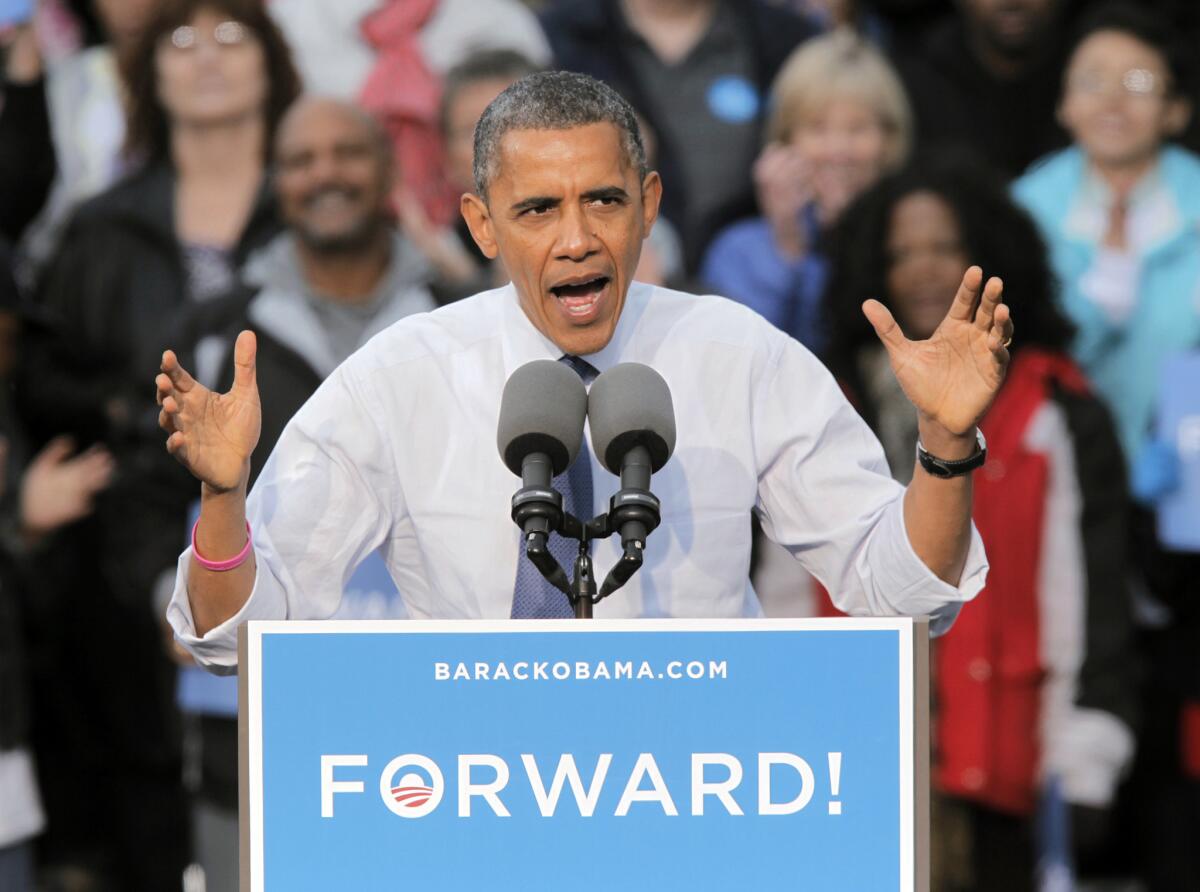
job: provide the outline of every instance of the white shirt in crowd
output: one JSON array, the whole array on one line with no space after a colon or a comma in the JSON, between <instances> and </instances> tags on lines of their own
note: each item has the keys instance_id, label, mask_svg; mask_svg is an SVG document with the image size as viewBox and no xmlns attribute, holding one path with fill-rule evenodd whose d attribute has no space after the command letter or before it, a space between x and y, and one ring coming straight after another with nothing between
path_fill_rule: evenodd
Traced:
<instances>
[{"instance_id":1,"label":"white shirt in crowd","mask_svg":"<svg viewBox=\"0 0 1200 892\"><path fill-rule=\"evenodd\" d=\"M510 518L510 499L520 483L498 457L496 434L501 392L509 374L528 361L559 358L562 351L530 324L511 285L396 322L336 369L286 428L247 502L258 568L252 594L238 614L200 638L195 635L186 586L190 552L182 554L168 617L183 645L210 669L229 671L236 665L236 629L243 620L326 618L336 610L346 581L364 556L379 548L413 618L504 618L510 616L520 534ZM829 590L840 609L855 615L934 615L934 631L948 627L960 606L982 589L988 565L975 530L959 587L938 580L914 554L904 528L901 485L891 479L881 447L820 362L809 351L749 310L723 298L701 297L634 283L612 340L601 352L585 357L600 371L631 360L656 368L671 387L677 423L676 453L651 482L662 503L662 525L649 536L644 566L627 585L596 606L596 617L734 617L760 614L748 577L751 541L750 512L757 509L767 536L785 546ZM594 514L603 512L620 482L592 458ZM615 536L592 549L600 578L619 557Z\"/></svg>"}]
</instances>

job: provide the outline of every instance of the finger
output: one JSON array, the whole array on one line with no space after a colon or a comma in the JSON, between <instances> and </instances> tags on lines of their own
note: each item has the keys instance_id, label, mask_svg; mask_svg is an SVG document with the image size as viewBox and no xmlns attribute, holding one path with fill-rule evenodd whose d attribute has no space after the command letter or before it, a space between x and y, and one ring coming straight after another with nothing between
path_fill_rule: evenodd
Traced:
<instances>
[{"instance_id":1,"label":"finger","mask_svg":"<svg viewBox=\"0 0 1200 892\"><path fill-rule=\"evenodd\" d=\"M235 344L234 356L235 370L233 390L238 391L252 390L256 389L256 336L251 330L244 330L239 334Z\"/></svg>"},{"instance_id":2,"label":"finger","mask_svg":"<svg viewBox=\"0 0 1200 892\"><path fill-rule=\"evenodd\" d=\"M988 278L975 318L975 325L982 331L988 331L992 326L996 310L1002 301L1003 287L1002 280L996 277Z\"/></svg>"},{"instance_id":3,"label":"finger","mask_svg":"<svg viewBox=\"0 0 1200 892\"><path fill-rule=\"evenodd\" d=\"M79 465L94 462L98 459L110 459L111 456L107 449L101 444L94 444L69 460L70 465Z\"/></svg>"},{"instance_id":4,"label":"finger","mask_svg":"<svg viewBox=\"0 0 1200 892\"><path fill-rule=\"evenodd\" d=\"M1003 344L1003 342L996 338L995 332L988 338L988 345L994 359L1002 369L1007 366L1010 360L1010 354L1008 349Z\"/></svg>"},{"instance_id":5,"label":"finger","mask_svg":"<svg viewBox=\"0 0 1200 892\"><path fill-rule=\"evenodd\" d=\"M107 462L111 462L113 459L112 455L104 445L100 444L94 444L69 461L73 464L91 464Z\"/></svg>"},{"instance_id":6,"label":"finger","mask_svg":"<svg viewBox=\"0 0 1200 892\"><path fill-rule=\"evenodd\" d=\"M176 431L169 436L166 443L166 447L169 453L186 464L186 440L184 435L181 431Z\"/></svg>"},{"instance_id":7,"label":"finger","mask_svg":"<svg viewBox=\"0 0 1200 892\"><path fill-rule=\"evenodd\" d=\"M948 314L949 318L964 321L970 321L974 316L976 304L979 298L983 274L980 266L971 266L965 273Z\"/></svg>"},{"instance_id":8,"label":"finger","mask_svg":"<svg viewBox=\"0 0 1200 892\"><path fill-rule=\"evenodd\" d=\"M86 469L86 473L81 475L81 480L85 489L92 494L107 487L111 481L116 469L114 461L106 457Z\"/></svg>"},{"instance_id":9,"label":"finger","mask_svg":"<svg viewBox=\"0 0 1200 892\"><path fill-rule=\"evenodd\" d=\"M908 342L890 311L880 302L876 300L868 300L862 306L863 312L873 327L877 335L889 351L901 347Z\"/></svg>"},{"instance_id":10,"label":"finger","mask_svg":"<svg viewBox=\"0 0 1200 892\"><path fill-rule=\"evenodd\" d=\"M176 398L172 395L164 398L162 405L162 409L168 414L172 416L177 415L180 411L180 407Z\"/></svg>"},{"instance_id":11,"label":"finger","mask_svg":"<svg viewBox=\"0 0 1200 892\"><path fill-rule=\"evenodd\" d=\"M174 433L177 429L175 422L175 417L173 413L169 413L164 410L160 410L158 421L159 427L169 434Z\"/></svg>"},{"instance_id":12,"label":"finger","mask_svg":"<svg viewBox=\"0 0 1200 892\"><path fill-rule=\"evenodd\" d=\"M115 461L106 453L101 453L84 460L79 460L73 470L82 489L95 492L107 485L116 469Z\"/></svg>"},{"instance_id":13,"label":"finger","mask_svg":"<svg viewBox=\"0 0 1200 892\"><path fill-rule=\"evenodd\" d=\"M52 439L33 460L33 464L44 465L58 465L65 461L75 449L74 441L69 436L59 436Z\"/></svg>"},{"instance_id":14,"label":"finger","mask_svg":"<svg viewBox=\"0 0 1200 892\"><path fill-rule=\"evenodd\" d=\"M998 330L1001 343L1008 343L1012 338L1014 334L1014 324L1011 318L1011 311L1008 305L1002 303L996 308L994 319L994 328Z\"/></svg>"},{"instance_id":15,"label":"finger","mask_svg":"<svg viewBox=\"0 0 1200 892\"><path fill-rule=\"evenodd\" d=\"M164 373L160 373L155 377L156 395L156 403L161 406L165 397L173 391L173 387L170 377Z\"/></svg>"},{"instance_id":16,"label":"finger","mask_svg":"<svg viewBox=\"0 0 1200 892\"><path fill-rule=\"evenodd\" d=\"M1014 329L1007 306L1002 304L997 310L994 325L987 338L987 345L997 363L1002 367L1009 362L1011 355L1008 347Z\"/></svg>"},{"instance_id":17,"label":"finger","mask_svg":"<svg viewBox=\"0 0 1200 892\"><path fill-rule=\"evenodd\" d=\"M161 367L162 372L166 374L174 387L180 391L185 393L191 389L196 383L190 374L182 367L173 351L169 350L163 352Z\"/></svg>"}]
</instances>

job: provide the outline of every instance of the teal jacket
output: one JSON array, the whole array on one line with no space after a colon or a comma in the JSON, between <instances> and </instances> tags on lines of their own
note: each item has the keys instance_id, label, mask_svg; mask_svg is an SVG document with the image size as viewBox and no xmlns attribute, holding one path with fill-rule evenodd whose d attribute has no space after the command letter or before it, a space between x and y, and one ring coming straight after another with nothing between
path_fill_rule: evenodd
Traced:
<instances>
[{"instance_id":1,"label":"teal jacket","mask_svg":"<svg viewBox=\"0 0 1200 892\"><path fill-rule=\"evenodd\" d=\"M1162 358L1200 345L1200 156L1176 147L1166 147L1160 152L1159 172L1179 211L1180 226L1147 251L1142 259L1138 300L1130 317L1118 326L1080 291L1080 280L1092 265L1097 245L1065 234L1065 221L1085 181L1086 161L1080 149L1072 147L1048 156L1013 184L1014 198L1032 214L1049 246L1053 268L1059 281L1064 309L1078 329L1072 352L1113 411L1128 462L1132 464L1151 431ZM1020 337L1020 319L1015 319L1016 337Z\"/></svg>"}]
</instances>

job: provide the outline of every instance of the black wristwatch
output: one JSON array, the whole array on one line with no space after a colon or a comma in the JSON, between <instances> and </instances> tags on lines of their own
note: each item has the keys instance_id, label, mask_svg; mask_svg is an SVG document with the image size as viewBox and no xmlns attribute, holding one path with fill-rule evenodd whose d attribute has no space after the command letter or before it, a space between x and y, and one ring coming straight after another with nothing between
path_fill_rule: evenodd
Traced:
<instances>
[{"instance_id":1,"label":"black wristwatch","mask_svg":"<svg viewBox=\"0 0 1200 892\"><path fill-rule=\"evenodd\" d=\"M976 428L977 442L976 451L965 459L957 460L948 460L939 458L929 453L918 440L917 447L917 458L922 468L932 476L945 479L960 476L972 471L985 463L987 451L985 438L981 430Z\"/></svg>"}]
</instances>

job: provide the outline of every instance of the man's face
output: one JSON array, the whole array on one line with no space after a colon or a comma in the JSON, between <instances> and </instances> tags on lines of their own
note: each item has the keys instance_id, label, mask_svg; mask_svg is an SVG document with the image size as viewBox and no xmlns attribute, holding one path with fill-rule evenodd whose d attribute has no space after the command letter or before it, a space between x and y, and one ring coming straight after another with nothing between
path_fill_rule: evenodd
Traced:
<instances>
[{"instance_id":1,"label":"man's face","mask_svg":"<svg viewBox=\"0 0 1200 892\"><path fill-rule=\"evenodd\" d=\"M356 111L333 101L313 100L291 111L282 124L276 144L276 189L284 222L312 249L320 251L345 251L369 245L386 219L391 166L380 138L367 120Z\"/></svg>"},{"instance_id":2,"label":"man's face","mask_svg":"<svg viewBox=\"0 0 1200 892\"><path fill-rule=\"evenodd\" d=\"M1022 55L1038 45L1053 23L1059 0L961 0L963 11L969 25L997 51L1005 54Z\"/></svg>"},{"instance_id":3,"label":"man's face","mask_svg":"<svg viewBox=\"0 0 1200 892\"><path fill-rule=\"evenodd\" d=\"M490 258L500 257L512 278L523 310L534 325L566 353L586 356L602 349L613 336L640 253L641 245L656 217L662 188L656 173L649 173L643 181L625 156L618 127L608 123L597 123L564 130L511 130L500 142L498 170L489 185L487 202L474 195L463 196L463 213L480 248Z\"/></svg>"}]
</instances>

